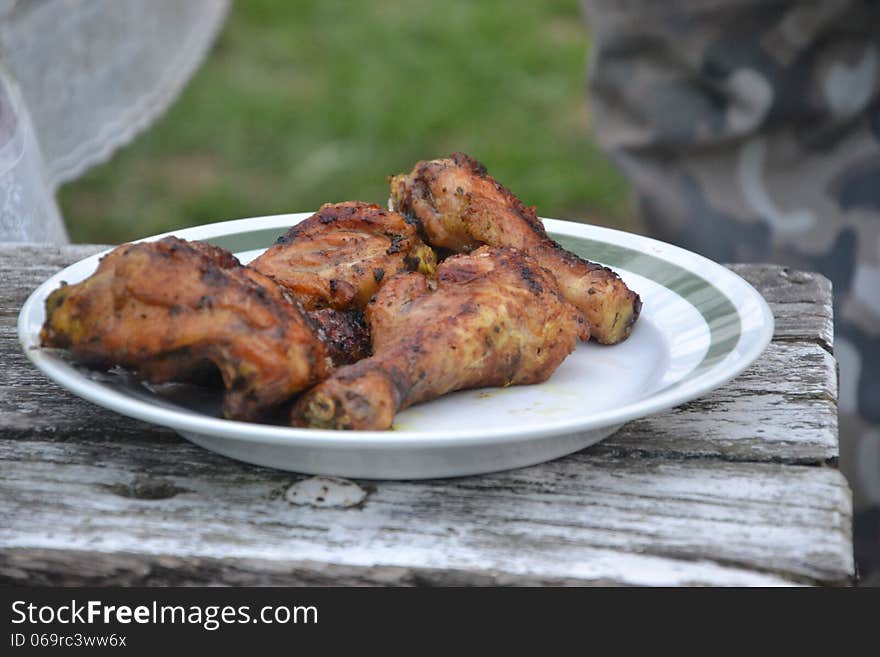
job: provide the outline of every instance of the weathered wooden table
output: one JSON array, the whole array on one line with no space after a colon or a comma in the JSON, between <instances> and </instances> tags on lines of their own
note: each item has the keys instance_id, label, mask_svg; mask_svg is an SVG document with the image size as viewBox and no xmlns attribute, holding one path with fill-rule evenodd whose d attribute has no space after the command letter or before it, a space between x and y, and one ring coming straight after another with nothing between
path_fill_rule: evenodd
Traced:
<instances>
[{"instance_id":1,"label":"weathered wooden table","mask_svg":"<svg viewBox=\"0 0 880 657\"><path fill-rule=\"evenodd\" d=\"M723 585L850 584L854 576L850 491L838 468L837 393L829 283L820 276L769 266L738 266L734 269L764 293L778 322L773 343L756 364L730 384L703 398L663 414L630 423L614 436L580 453L543 465L492 475L423 482L356 482L354 486L241 464L195 447L171 431L122 417L72 396L47 381L22 355L16 337L16 315L29 292L57 269L99 250L94 246L46 247L0 246L0 580L5 583L158 585L163 584L446 584L590 584Z\"/></svg>"}]
</instances>

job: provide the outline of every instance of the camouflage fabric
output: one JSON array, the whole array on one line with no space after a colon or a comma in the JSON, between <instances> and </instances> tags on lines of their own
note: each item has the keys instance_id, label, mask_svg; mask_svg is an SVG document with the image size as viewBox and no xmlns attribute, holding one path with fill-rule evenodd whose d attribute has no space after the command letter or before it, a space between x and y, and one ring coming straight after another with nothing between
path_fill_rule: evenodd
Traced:
<instances>
[{"instance_id":1,"label":"camouflage fabric","mask_svg":"<svg viewBox=\"0 0 880 657\"><path fill-rule=\"evenodd\" d=\"M584 0L583 5L593 41L589 80L590 98L597 137L632 182L643 218L652 234L720 261L772 262L824 273L834 285L835 351L840 370L841 465L853 489L856 508L855 543L863 574L880 573L880 1L829 0L806 2L743 0L691 0L674 4L645 0Z\"/></svg>"}]
</instances>

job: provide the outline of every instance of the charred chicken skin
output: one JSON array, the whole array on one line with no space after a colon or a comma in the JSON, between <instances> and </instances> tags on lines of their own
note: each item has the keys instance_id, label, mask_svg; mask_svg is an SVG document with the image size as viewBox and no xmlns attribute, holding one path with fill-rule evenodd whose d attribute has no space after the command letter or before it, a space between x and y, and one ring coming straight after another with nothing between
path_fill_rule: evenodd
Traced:
<instances>
[{"instance_id":1,"label":"charred chicken skin","mask_svg":"<svg viewBox=\"0 0 880 657\"><path fill-rule=\"evenodd\" d=\"M216 366L226 388L222 410L227 418L251 420L329 375L332 365L316 324L304 314L288 290L265 275L241 265L232 254L207 244L168 237L156 242L122 245L104 257L93 275L79 284L62 286L48 297L41 339L43 346L70 349L76 359L92 367L105 368L117 365L128 368L152 383L186 380Z\"/></svg>"},{"instance_id":2,"label":"charred chicken skin","mask_svg":"<svg viewBox=\"0 0 880 657\"><path fill-rule=\"evenodd\" d=\"M506 188L489 175L483 165L463 153L455 153L450 158L418 162L411 173L390 177L392 207L418 227L424 240L433 247L449 249L455 252L467 252L485 244L495 247L510 246L526 251L554 275L563 295L583 312L590 322L592 337L602 344L616 344L629 336L641 310L641 299L611 270L583 259L566 250L548 236L534 208L526 206Z\"/></svg>"},{"instance_id":3,"label":"charred chicken skin","mask_svg":"<svg viewBox=\"0 0 880 657\"><path fill-rule=\"evenodd\" d=\"M528 255L516 249L483 247L470 254L450 257L438 266L436 281L415 272L398 274L385 283L367 306L366 318L372 334L373 356L337 370L330 377L299 398L292 409L291 420L293 425L338 429L381 430L390 428L396 411L456 390L479 387L538 383L546 380L575 347L578 337L588 338L587 323L581 312L560 294L553 276Z\"/></svg>"},{"instance_id":4,"label":"charred chicken skin","mask_svg":"<svg viewBox=\"0 0 880 657\"><path fill-rule=\"evenodd\" d=\"M400 271L416 270L429 275L437 264L433 251L422 242L415 229L398 214L373 204L351 201L322 206L317 213L293 227L262 255L250 263L252 267L290 288L306 309L362 310L384 280Z\"/></svg>"},{"instance_id":5,"label":"charred chicken skin","mask_svg":"<svg viewBox=\"0 0 880 657\"><path fill-rule=\"evenodd\" d=\"M339 366L356 362L371 355L372 351L369 331L362 311L342 311L326 308L306 312L307 316L317 328L318 334L327 349L334 366Z\"/></svg>"}]
</instances>

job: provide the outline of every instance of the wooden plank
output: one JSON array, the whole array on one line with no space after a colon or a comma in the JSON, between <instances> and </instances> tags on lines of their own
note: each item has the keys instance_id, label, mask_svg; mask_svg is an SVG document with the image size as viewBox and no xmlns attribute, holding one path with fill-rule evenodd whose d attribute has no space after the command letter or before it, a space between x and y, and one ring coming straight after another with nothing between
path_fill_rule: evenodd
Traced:
<instances>
[{"instance_id":1,"label":"wooden plank","mask_svg":"<svg viewBox=\"0 0 880 657\"><path fill-rule=\"evenodd\" d=\"M366 498L355 506L343 508L292 504L283 493L301 478L290 474L238 464L185 444L156 446L146 443L0 441L0 498L7 523L0 531L0 576L10 582L49 570L76 578L83 561L103 561L104 552L126 557L127 569L111 558L106 566L128 583L146 583L166 557L183 564L230 559L231 578L260 582L260 567L248 565L248 559L273 564L270 572L285 572L286 582L319 577L307 564L322 564L318 570L329 578L338 566L340 577L405 584L436 571L464 581L518 583L727 584L846 583L853 572L849 487L836 469L773 464L621 458L583 453L536 467L485 476L417 483L385 482L362 484ZM198 567L180 574L190 582L217 569ZM70 559L58 556L74 550Z\"/></svg>"},{"instance_id":2,"label":"wooden plank","mask_svg":"<svg viewBox=\"0 0 880 657\"><path fill-rule=\"evenodd\" d=\"M185 557L136 553L54 550L25 548L0 550L0 582L38 586L192 586L217 585L240 586L396 586L621 586L626 582L602 578L586 580L569 577L545 578L497 571L388 566L350 566L312 561L287 560L280 562L265 559ZM793 586L791 581L772 575L716 565L709 562L694 564L634 555L629 555L630 568L652 573L656 576L646 581L666 582L670 586L677 582L696 585L722 584L734 586ZM620 555L608 552L595 552L597 568L600 559L613 560L622 566ZM663 569L674 573L674 578L663 577Z\"/></svg>"},{"instance_id":3,"label":"wooden plank","mask_svg":"<svg viewBox=\"0 0 880 657\"><path fill-rule=\"evenodd\" d=\"M774 265L758 264L730 264L726 266L754 286L764 297L772 308L775 320L774 340L815 341L832 353L833 335L832 287L830 281L821 274L795 270Z\"/></svg>"}]
</instances>

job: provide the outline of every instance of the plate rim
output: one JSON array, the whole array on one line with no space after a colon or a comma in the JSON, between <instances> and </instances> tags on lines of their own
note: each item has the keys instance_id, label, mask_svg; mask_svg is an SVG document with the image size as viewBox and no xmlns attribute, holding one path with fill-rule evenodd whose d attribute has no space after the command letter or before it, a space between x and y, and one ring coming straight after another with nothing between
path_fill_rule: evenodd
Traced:
<instances>
[{"instance_id":1,"label":"plate rim","mask_svg":"<svg viewBox=\"0 0 880 657\"><path fill-rule=\"evenodd\" d=\"M775 322L768 304L761 294L739 275L716 262L686 249L652 238L620 230L558 219L542 218L550 235L591 239L636 250L677 265L705 280L703 273L713 273L713 281L721 280L725 286L756 305L758 325L741 331L736 347L740 354L734 362L725 366L718 362L702 373L697 381L681 382L650 396L583 418L571 418L518 428L440 430L436 431L391 430L387 431L350 431L298 428L237 421L158 406L117 391L111 391L65 363L60 369L48 351L34 344L33 335L28 333L29 318L37 304L42 304L47 294L57 286L70 269L98 259L116 247L111 247L68 266L47 279L30 294L18 314L18 340L28 359L48 378L70 392L97 405L129 417L180 431L248 442L330 449L382 450L391 448L428 449L461 446L476 446L524 442L543 437L579 433L622 424L663 411L699 397L725 384L737 376L756 360L772 340ZM132 241L153 241L173 235L188 239L207 239L264 229L282 230L310 216L314 212L297 212L216 222L170 231ZM742 323L741 306L714 283L709 283L731 302Z\"/></svg>"}]
</instances>

